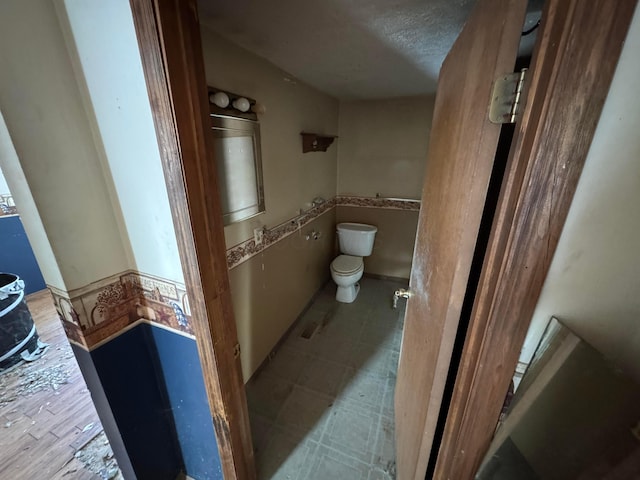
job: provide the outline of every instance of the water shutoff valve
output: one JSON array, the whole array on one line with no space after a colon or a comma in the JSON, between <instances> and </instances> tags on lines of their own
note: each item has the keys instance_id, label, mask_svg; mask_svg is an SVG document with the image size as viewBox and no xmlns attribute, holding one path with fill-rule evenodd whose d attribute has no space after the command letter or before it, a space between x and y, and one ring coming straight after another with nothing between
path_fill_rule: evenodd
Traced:
<instances>
[{"instance_id":1,"label":"water shutoff valve","mask_svg":"<svg viewBox=\"0 0 640 480\"><path fill-rule=\"evenodd\" d=\"M322 235L322 233L318 231L314 230L311 231L305 235L305 239L308 240L312 240L310 239L316 240L320 239Z\"/></svg>"}]
</instances>

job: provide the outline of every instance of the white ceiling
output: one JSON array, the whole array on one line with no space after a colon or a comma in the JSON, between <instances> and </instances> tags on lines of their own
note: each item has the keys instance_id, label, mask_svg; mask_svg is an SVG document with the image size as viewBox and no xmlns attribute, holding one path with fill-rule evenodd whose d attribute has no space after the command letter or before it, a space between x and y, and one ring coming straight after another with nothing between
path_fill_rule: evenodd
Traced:
<instances>
[{"instance_id":1,"label":"white ceiling","mask_svg":"<svg viewBox=\"0 0 640 480\"><path fill-rule=\"evenodd\" d=\"M202 23L229 40L266 59L305 82L340 99L379 98L434 93L439 69L473 5L474 0L237 0L200 0L199 7Z\"/></svg>"},{"instance_id":2,"label":"white ceiling","mask_svg":"<svg viewBox=\"0 0 640 480\"><path fill-rule=\"evenodd\" d=\"M435 92L438 73L444 59L461 29L476 0L199 0L200 19L203 24L229 40L264 58L303 81L340 99L367 99L430 94Z\"/></svg>"}]
</instances>

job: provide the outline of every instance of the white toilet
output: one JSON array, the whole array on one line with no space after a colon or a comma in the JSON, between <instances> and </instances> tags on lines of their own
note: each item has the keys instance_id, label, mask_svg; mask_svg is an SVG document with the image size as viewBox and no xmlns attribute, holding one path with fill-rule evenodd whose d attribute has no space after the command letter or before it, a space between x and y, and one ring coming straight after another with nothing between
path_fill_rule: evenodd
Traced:
<instances>
[{"instance_id":1,"label":"white toilet","mask_svg":"<svg viewBox=\"0 0 640 480\"><path fill-rule=\"evenodd\" d=\"M376 226L356 223L339 223L337 227L337 231L341 255L334 259L330 266L332 278L337 285L336 301L344 303L352 303L357 297L360 287L357 282L361 279L364 269L363 257L371 255L377 230Z\"/></svg>"}]
</instances>

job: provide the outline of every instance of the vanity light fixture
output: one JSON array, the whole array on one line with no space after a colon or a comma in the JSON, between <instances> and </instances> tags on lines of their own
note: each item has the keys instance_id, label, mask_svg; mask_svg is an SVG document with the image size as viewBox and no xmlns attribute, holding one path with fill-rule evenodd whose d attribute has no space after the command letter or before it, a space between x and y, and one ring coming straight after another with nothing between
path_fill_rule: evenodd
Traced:
<instances>
[{"instance_id":1,"label":"vanity light fixture","mask_svg":"<svg viewBox=\"0 0 640 480\"><path fill-rule=\"evenodd\" d=\"M262 114L266 112L265 106L255 100L245 96L222 90L209 86L208 89L210 108L210 114L226 115L257 121L257 114Z\"/></svg>"}]
</instances>

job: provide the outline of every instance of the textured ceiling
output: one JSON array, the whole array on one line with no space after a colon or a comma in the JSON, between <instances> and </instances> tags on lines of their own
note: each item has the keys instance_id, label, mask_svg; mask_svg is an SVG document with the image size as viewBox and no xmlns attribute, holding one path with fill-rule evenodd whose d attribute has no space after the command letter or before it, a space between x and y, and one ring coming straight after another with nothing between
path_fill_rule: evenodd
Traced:
<instances>
[{"instance_id":1,"label":"textured ceiling","mask_svg":"<svg viewBox=\"0 0 640 480\"><path fill-rule=\"evenodd\" d=\"M446 55L462 27L474 4L474 0L213 0L199 0L201 23L231 41L264 58L303 81L340 99L366 99L429 94L435 92L438 72Z\"/></svg>"}]
</instances>

